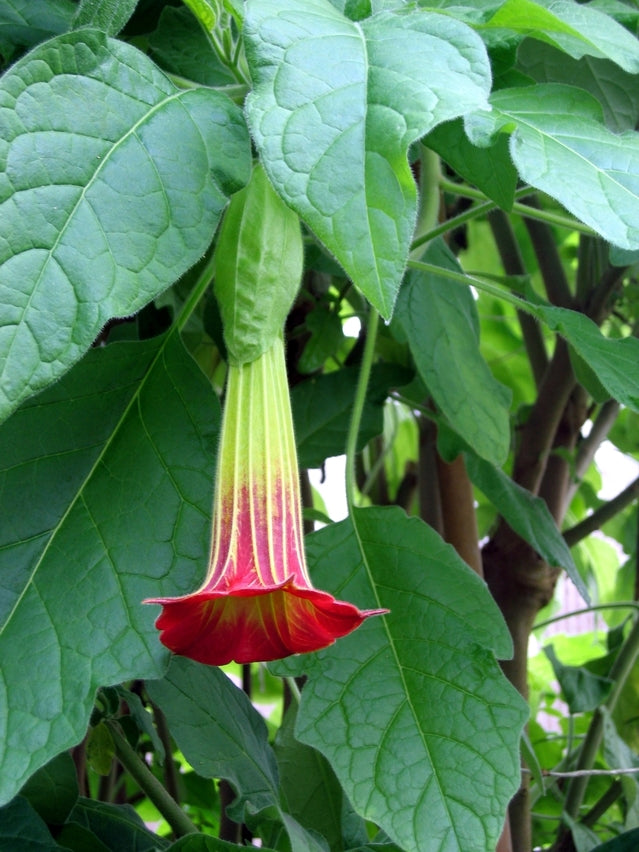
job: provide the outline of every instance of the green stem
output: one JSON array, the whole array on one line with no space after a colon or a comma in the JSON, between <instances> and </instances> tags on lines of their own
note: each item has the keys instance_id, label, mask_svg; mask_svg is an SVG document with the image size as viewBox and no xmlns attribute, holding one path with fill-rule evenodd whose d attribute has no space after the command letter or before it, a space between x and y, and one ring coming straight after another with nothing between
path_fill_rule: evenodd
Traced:
<instances>
[{"instance_id":1,"label":"green stem","mask_svg":"<svg viewBox=\"0 0 639 852\"><path fill-rule=\"evenodd\" d=\"M545 210L536 209L515 201L511 211L527 218L545 222L552 225L565 228L589 235L597 236L594 231L586 225L573 218ZM486 200L485 194L472 187L442 178L440 184L442 190L465 197L482 201ZM535 190L529 186L525 186L515 191L515 198L521 198L531 195ZM498 208L497 204L490 202L493 209Z\"/></svg>"},{"instance_id":2,"label":"green stem","mask_svg":"<svg viewBox=\"0 0 639 852\"><path fill-rule=\"evenodd\" d=\"M534 625L532 629L537 630L541 629L549 625L565 619L597 611L601 611L615 609L639 609L639 601L620 601L605 604L595 605L563 613L536 623Z\"/></svg>"},{"instance_id":3,"label":"green stem","mask_svg":"<svg viewBox=\"0 0 639 852\"><path fill-rule=\"evenodd\" d=\"M457 272L451 269L420 261L409 260L407 265L411 268L430 273L468 286L472 285L479 289L507 302L519 310L523 310L535 317L539 318L534 306L517 295L501 288L484 278L480 278L476 276Z\"/></svg>"},{"instance_id":4,"label":"green stem","mask_svg":"<svg viewBox=\"0 0 639 852\"><path fill-rule=\"evenodd\" d=\"M610 670L609 677L613 682L613 687L603 707L611 714L614 709L618 699L639 653L639 617L635 622L618 655ZM576 769L585 770L592 768L603 736L603 728L605 713L599 708L594 714L585 738L582 744ZM573 819L577 818L583 800L586 787L589 779L587 775L571 778L567 791L564 809L565 813Z\"/></svg>"},{"instance_id":5,"label":"green stem","mask_svg":"<svg viewBox=\"0 0 639 852\"><path fill-rule=\"evenodd\" d=\"M369 318L365 344L360 369L358 381L347 438L346 451L346 497L350 513L355 506L355 459L357 451L357 442L370 374L373 362L379 319L379 314L371 308Z\"/></svg>"},{"instance_id":6,"label":"green stem","mask_svg":"<svg viewBox=\"0 0 639 852\"><path fill-rule=\"evenodd\" d=\"M119 725L113 721L106 721L114 744L116 756L124 768L128 772L171 827L176 836L180 837L192 833L199 833L197 828L166 790L122 734Z\"/></svg>"}]
</instances>

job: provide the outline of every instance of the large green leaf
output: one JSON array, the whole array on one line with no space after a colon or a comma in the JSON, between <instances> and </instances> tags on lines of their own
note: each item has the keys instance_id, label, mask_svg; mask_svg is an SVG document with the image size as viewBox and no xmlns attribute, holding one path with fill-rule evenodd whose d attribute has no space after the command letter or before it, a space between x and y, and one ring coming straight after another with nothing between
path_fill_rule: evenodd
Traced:
<instances>
[{"instance_id":1,"label":"large green leaf","mask_svg":"<svg viewBox=\"0 0 639 852\"><path fill-rule=\"evenodd\" d=\"M357 286L386 319L390 317L405 266L417 210L417 192L406 157L409 145L441 122L482 107L490 89L490 68L483 44L472 30L453 18L423 11L381 12L358 23L348 20L327 0L247 0L244 31L247 55L255 86L246 103L249 124L267 172L280 196L301 216L341 264Z\"/></svg>"},{"instance_id":2,"label":"large green leaf","mask_svg":"<svg viewBox=\"0 0 639 852\"><path fill-rule=\"evenodd\" d=\"M43 43L10 69L0 81L0 214L3 223L0 256L0 419L23 400L59 377L83 354L109 318L130 315L156 296L199 259L209 244L228 196L248 179L250 163L248 135L241 111L225 96L205 88L178 90L142 52L95 31L81 30Z\"/></svg>"},{"instance_id":3,"label":"large green leaf","mask_svg":"<svg viewBox=\"0 0 639 852\"><path fill-rule=\"evenodd\" d=\"M116 344L93 350L54 387L25 404L1 428L2 466L0 473L0 653L0 802L9 800L32 772L62 750L76 744L85 733L96 687L135 678L161 676L168 659L153 625L156 608L140 605L145 597L189 592L204 572L207 557L215 445L219 420L219 402L202 374L174 335L145 343Z\"/></svg>"},{"instance_id":4,"label":"large green leaf","mask_svg":"<svg viewBox=\"0 0 639 852\"><path fill-rule=\"evenodd\" d=\"M410 270L397 302L396 320L406 336L419 373L436 403L453 427L479 455L499 466L506 459L510 445L509 407L511 398L510 391L494 378L479 349L477 310L470 290L432 274ZM442 241L432 245L424 257L432 263L459 271L459 265Z\"/></svg>"},{"instance_id":5,"label":"large green leaf","mask_svg":"<svg viewBox=\"0 0 639 852\"><path fill-rule=\"evenodd\" d=\"M292 675L307 674L295 734L327 756L357 811L376 822L400 847L428 852L493 851L501 830L508 801L520 784L519 738L527 713L524 702L503 676L494 655L507 656L511 653L511 639L495 603L483 582L428 525L394 507L355 510L353 519L332 525L311 536L307 550L314 582L360 606L389 607L389 615L372 619L325 651L277 663L277 672Z\"/></svg>"},{"instance_id":6,"label":"large green leaf","mask_svg":"<svg viewBox=\"0 0 639 852\"><path fill-rule=\"evenodd\" d=\"M465 458L468 473L472 481L488 498L511 528L533 547L542 558L551 565L563 567L585 601L589 601L590 597L586 586L574 563L569 548L558 529L545 501L533 495L513 481L505 472L472 454L466 453Z\"/></svg>"},{"instance_id":7,"label":"large green leaf","mask_svg":"<svg viewBox=\"0 0 639 852\"><path fill-rule=\"evenodd\" d=\"M466 121L467 132L476 144L490 144L499 130L512 131L509 149L522 179L560 201L569 211L612 243L626 249L639 249L639 134L633 131L615 135L603 125L601 108L598 102L583 90L559 84L540 84L532 86L495 92L491 99L492 111L477 113Z\"/></svg>"},{"instance_id":8,"label":"large green leaf","mask_svg":"<svg viewBox=\"0 0 639 852\"><path fill-rule=\"evenodd\" d=\"M577 60L585 55L612 60L627 72L639 73L639 41L611 17L588 5L566 0L506 0L484 26L508 29L533 36L559 48Z\"/></svg>"}]
</instances>

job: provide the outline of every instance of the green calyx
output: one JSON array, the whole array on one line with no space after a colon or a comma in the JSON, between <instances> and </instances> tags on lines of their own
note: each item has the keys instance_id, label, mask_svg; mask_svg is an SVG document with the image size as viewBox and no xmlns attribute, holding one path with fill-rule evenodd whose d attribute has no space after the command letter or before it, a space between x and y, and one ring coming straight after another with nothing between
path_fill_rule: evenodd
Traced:
<instances>
[{"instance_id":1,"label":"green calyx","mask_svg":"<svg viewBox=\"0 0 639 852\"><path fill-rule=\"evenodd\" d=\"M299 220L296 214L286 206L273 189L261 165L256 165L248 185L232 197L221 227L216 250L216 272L214 290L220 308L229 362L237 365L252 362L269 349L281 334L284 323L297 293L303 269L303 246Z\"/></svg>"}]
</instances>

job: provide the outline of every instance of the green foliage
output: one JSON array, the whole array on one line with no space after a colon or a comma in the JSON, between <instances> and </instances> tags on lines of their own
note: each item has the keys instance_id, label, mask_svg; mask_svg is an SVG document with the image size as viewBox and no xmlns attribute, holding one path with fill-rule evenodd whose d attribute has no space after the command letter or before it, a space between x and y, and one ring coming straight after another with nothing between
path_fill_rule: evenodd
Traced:
<instances>
[{"instance_id":1,"label":"green foliage","mask_svg":"<svg viewBox=\"0 0 639 852\"><path fill-rule=\"evenodd\" d=\"M329 650L278 665L276 671L307 676L295 735L327 756L358 811L379 824L402 848L465 849L476 843L489 850L501 832L501 809L518 785L517 744L528 711L501 674L494 655L511 656L510 638L494 614L494 603L480 580L428 526L394 509L358 509L352 518L318 533L309 542L308 552L316 581L362 606L385 606L391 610L384 620L373 620ZM482 748L471 747L464 730L481 732ZM350 566L344 578L336 576L334 565Z\"/></svg>"},{"instance_id":2,"label":"green foliage","mask_svg":"<svg viewBox=\"0 0 639 852\"><path fill-rule=\"evenodd\" d=\"M438 124L484 105L490 87L490 69L479 38L467 27L451 18L436 15L379 13L356 25L337 12L327 0L268 0L247 3L245 31L248 61L256 86L247 99L247 116L266 171L284 200L296 210L341 264L372 305L387 319L391 316L407 258L417 210L417 194L406 159L408 146ZM273 26L279 30L277 46L270 37ZM340 55L340 66L332 63L334 55ZM284 89L281 85L282 74L288 82Z\"/></svg>"}]
</instances>

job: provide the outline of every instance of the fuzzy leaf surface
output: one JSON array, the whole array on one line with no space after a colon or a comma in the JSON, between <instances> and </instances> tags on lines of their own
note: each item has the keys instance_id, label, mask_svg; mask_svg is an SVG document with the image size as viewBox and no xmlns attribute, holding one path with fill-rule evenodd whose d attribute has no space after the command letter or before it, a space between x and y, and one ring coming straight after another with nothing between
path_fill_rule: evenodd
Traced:
<instances>
[{"instance_id":1,"label":"fuzzy leaf surface","mask_svg":"<svg viewBox=\"0 0 639 852\"><path fill-rule=\"evenodd\" d=\"M519 785L519 737L528 712L523 701L503 676L494 655L510 656L511 638L484 583L429 526L393 507L355 510L354 519L332 525L309 537L308 556L314 583L363 607L389 607L390 615L372 619L325 651L276 664L278 673L307 675L296 727L296 737L321 751L329 760L358 813L375 821L401 848L440 852L493 849L501 831L507 803Z\"/></svg>"},{"instance_id":2,"label":"fuzzy leaf surface","mask_svg":"<svg viewBox=\"0 0 639 852\"><path fill-rule=\"evenodd\" d=\"M110 318L130 315L162 292L201 257L210 243L228 196L248 179L250 160L248 135L241 111L225 96L204 88L178 90L147 57L137 49L92 30L79 30L44 43L18 62L0 80L0 215L3 225L0 241L0 419L7 416L20 402L61 376L86 350Z\"/></svg>"},{"instance_id":3,"label":"fuzzy leaf surface","mask_svg":"<svg viewBox=\"0 0 639 852\"><path fill-rule=\"evenodd\" d=\"M208 550L215 445L219 423L219 402L202 374L174 335L142 343L121 343L93 350L57 384L21 407L1 428L2 466L0 473L0 652L0 803L9 800L34 770L79 741L86 730L96 688L137 678L162 676L168 654L160 644L153 624L155 609L140 602L157 594L188 593L204 573Z\"/></svg>"},{"instance_id":4,"label":"fuzzy leaf surface","mask_svg":"<svg viewBox=\"0 0 639 852\"><path fill-rule=\"evenodd\" d=\"M275 189L317 235L376 309L388 320L391 314L405 266L417 211L417 193L407 159L408 146L441 122L482 107L490 90L491 74L485 48L476 33L454 18L417 10L396 13L383 11L357 23L349 20L327 0L247 0L244 29L247 57L255 86L246 103L248 121L262 161Z\"/></svg>"},{"instance_id":5,"label":"fuzzy leaf surface","mask_svg":"<svg viewBox=\"0 0 639 852\"><path fill-rule=\"evenodd\" d=\"M491 144L495 134L502 130L510 133L510 153L522 179L558 200L575 216L613 244L625 249L639 249L639 133L632 131L614 134L603 125L601 108L598 102L583 90L559 84L540 84L535 86L497 91L491 98L492 113L478 113L466 120L466 129L475 144L484 145Z\"/></svg>"}]
</instances>

